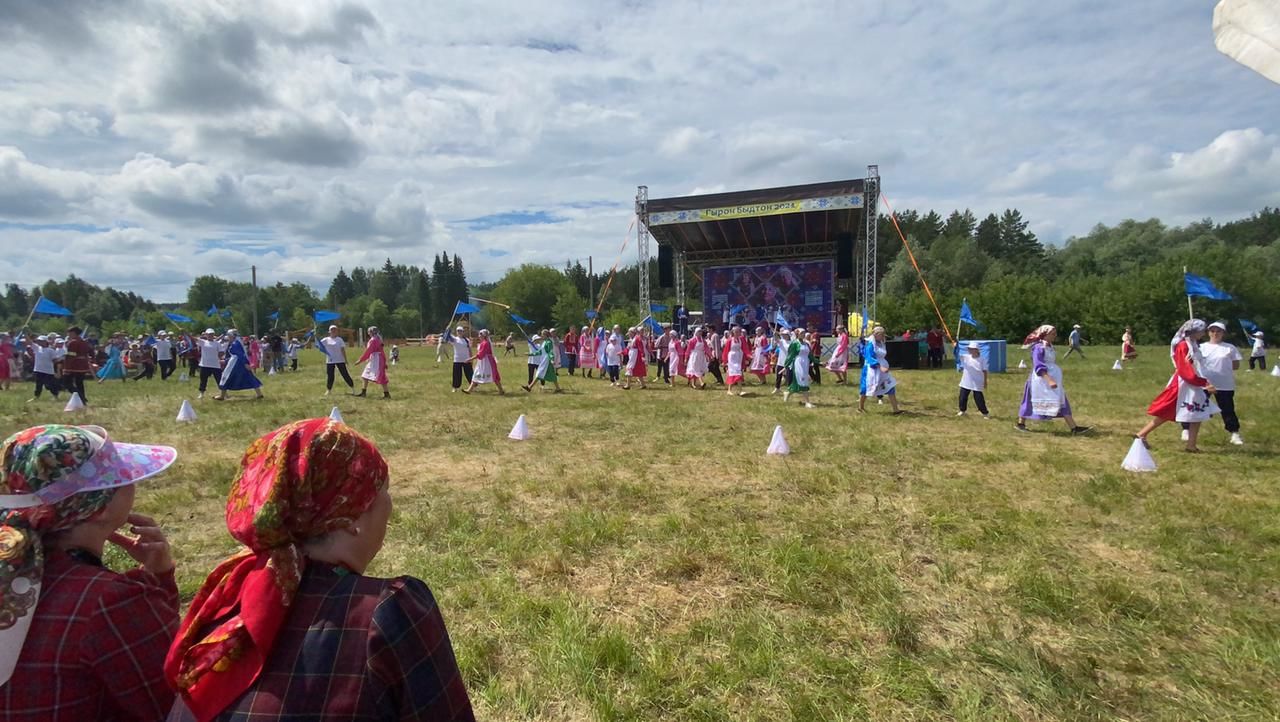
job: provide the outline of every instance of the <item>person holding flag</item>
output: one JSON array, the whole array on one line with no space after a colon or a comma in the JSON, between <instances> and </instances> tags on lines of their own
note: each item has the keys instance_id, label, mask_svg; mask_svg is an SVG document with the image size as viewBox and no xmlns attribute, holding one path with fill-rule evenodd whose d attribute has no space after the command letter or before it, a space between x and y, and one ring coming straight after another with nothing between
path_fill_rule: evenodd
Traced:
<instances>
[{"instance_id":1,"label":"person holding flag","mask_svg":"<svg viewBox=\"0 0 1280 722\"><path fill-rule=\"evenodd\" d=\"M539 363L534 374L535 378L539 381L545 392L545 383L552 382L554 389L554 393L561 393L563 389L559 386L555 360L556 356L556 342L552 334L552 329L543 329L541 347L541 353L539 357ZM527 392L531 392L532 382L521 388Z\"/></svg>"},{"instance_id":2,"label":"person holding flag","mask_svg":"<svg viewBox=\"0 0 1280 722\"><path fill-rule=\"evenodd\" d=\"M1259 330L1252 333L1251 341L1251 352L1248 371L1253 371L1256 364L1259 369L1265 371L1267 367L1266 360L1266 345L1263 332Z\"/></svg>"},{"instance_id":3,"label":"person holding flag","mask_svg":"<svg viewBox=\"0 0 1280 722\"><path fill-rule=\"evenodd\" d=\"M984 394L988 379L988 361L982 358L980 344L976 341L970 341L967 345L967 353L960 356L960 364L962 373L958 403L959 408L957 416L965 416L967 412L968 401L971 394L979 411L984 419L991 419L986 405Z\"/></svg>"},{"instance_id":4,"label":"person holding flag","mask_svg":"<svg viewBox=\"0 0 1280 722\"><path fill-rule=\"evenodd\" d=\"M846 327L838 324L836 328L837 336L837 343L827 364L827 369L836 375L836 385L847 384L847 374L849 359L849 347L850 339Z\"/></svg>"},{"instance_id":5,"label":"person holding flag","mask_svg":"<svg viewBox=\"0 0 1280 722\"><path fill-rule=\"evenodd\" d=\"M801 393L805 408L813 409L814 405L810 401L809 395L811 382L810 371L811 337L806 335L803 328L796 328L794 332L790 332L791 340L787 348L784 364L789 380L789 386L782 396L785 404L792 393Z\"/></svg>"},{"instance_id":6,"label":"person holding flag","mask_svg":"<svg viewBox=\"0 0 1280 722\"><path fill-rule=\"evenodd\" d=\"M451 347L453 352L452 391L457 393L462 387L464 378L469 384L473 378L473 369L470 362L472 357L470 340L465 336L465 328L460 325L455 328L453 335L447 331L443 334L442 341Z\"/></svg>"}]
</instances>

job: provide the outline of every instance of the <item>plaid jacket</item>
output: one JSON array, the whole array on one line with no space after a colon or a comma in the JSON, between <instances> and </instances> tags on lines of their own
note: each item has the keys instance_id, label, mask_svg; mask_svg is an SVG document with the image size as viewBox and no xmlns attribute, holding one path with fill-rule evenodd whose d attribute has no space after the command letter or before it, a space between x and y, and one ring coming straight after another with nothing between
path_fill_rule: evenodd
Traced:
<instances>
[{"instance_id":1,"label":"plaid jacket","mask_svg":"<svg viewBox=\"0 0 1280 722\"><path fill-rule=\"evenodd\" d=\"M315 722L363 720L433 722L475 720L442 617L429 588L414 577L385 579L355 575L337 567L312 560L308 563L296 597L257 683L215 719L221 722L269 722L273 720L305 720ZM194 719L180 699L169 716L170 722L190 722Z\"/></svg>"},{"instance_id":2,"label":"plaid jacket","mask_svg":"<svg viewBox=\"0 0 1280 722\"><path fill-rule=\"evenodd\" d=\"M0 689L0 718L9 722L101 722L162 720L175 697L161 675L165 655L179 625L179 598L173 572L157 576L138 569L120 575L104 568L96 557L81 551L68 553L53 551L46 558L40 599L12 679Z\"/></svg>"}]
</instances>

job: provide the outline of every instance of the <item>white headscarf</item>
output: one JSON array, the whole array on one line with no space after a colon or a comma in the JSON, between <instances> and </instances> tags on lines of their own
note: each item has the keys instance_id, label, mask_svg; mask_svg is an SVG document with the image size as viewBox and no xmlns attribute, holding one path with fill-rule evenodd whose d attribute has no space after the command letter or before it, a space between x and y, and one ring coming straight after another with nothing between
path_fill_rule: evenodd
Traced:
<instances>
[{"instance_id":1,"label":"white headscarf","mask_svg":"<svg viewBox=\"0 0 1280 722\"><path fill-rule=\"evenodd\" d=\"M1200 354L1197 342L1189 338L1189 334L1197 332L1203 333L1206 329L1207 325L1205 321L1201 319L1191 319L1183 324L1175 334L1170 343L1170 354L1172 359L1175 353L1175 349L1179 342L1187 339L1189 348L1193 361L1200 362Z\"/></svg>"}]
</instances>

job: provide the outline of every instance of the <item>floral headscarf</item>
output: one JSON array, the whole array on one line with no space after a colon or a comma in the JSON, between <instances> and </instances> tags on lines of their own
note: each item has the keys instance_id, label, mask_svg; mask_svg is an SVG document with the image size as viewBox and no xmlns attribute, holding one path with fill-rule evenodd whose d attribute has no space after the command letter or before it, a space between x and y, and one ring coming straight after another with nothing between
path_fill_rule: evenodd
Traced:
<instances>
[{"instance_id":1,"label":"floral headscarf","mask_svg":"<svg viewBox=\"0 0 1280 722\"><path fill-rule=\"evenodd\" d=\"M1052 324L1043 324L1036 329L1024 339L1023 348L1028 348L1037 343L1045 339L1051 333L1057 330Z\"/></svg>"},{"instance_id":2,"label":"floral headscarf","mask_svg":"<svg viewBox=\"0 0 1280 722\"><path fill-rule=\"evenodd\" d=\"M388 482L387 465L373 443L344 424L326 418L294 422L257 439L246 451L228 497L225 520L232 536L248 548L218 565L198 591L165 661L165 675L199 721L206 722L221 712L251 686L263 669L300 583L306 562L300 544L354 524Z\"/></svg>"},{"instance_id":3,"label":"floral headscarf","mask_svg":"<svg viewBox=\"0 0 1280 722\"><path fill-rule=\"evenodd\" d=\"M1173 357L1176 347L1181 341L1186 340L1189 342L1189 350L1194 360L1199 356L1198 344L1188 338L1189 334L1197 332L1205 332L1207 328L1206 322L1201 319L1191 319L1182 325L1171 340L1170 345L1170 355Z\"/></svg>"},{"instance_id":4,"label":"floral headscarf","mask_svg":"<svg viewBox=\"0 0 1280 722\"><path fill-rule=\"evenodd\" d=\"M9 509L0 502L0 644L5 651L0 660L0 685L9 680L26 637L38 598L44 565L43 535L70 529L104 511L116 492L113 488L73 494L55 503ZM2 446L3 476L0 480L0 495L27 495L61 481L75 471L91 457L94 451L91 436L75 426L48 425L30 428L8 437Z\"/></svg>"}]
</instances>

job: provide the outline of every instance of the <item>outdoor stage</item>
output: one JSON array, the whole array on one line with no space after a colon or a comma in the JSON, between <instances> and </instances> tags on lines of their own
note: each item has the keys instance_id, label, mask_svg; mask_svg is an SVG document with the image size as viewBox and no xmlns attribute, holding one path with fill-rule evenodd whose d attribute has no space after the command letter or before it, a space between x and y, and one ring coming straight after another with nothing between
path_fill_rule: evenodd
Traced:
<instances>
[{"instance_id":1,"label":"outdoor stage","mask_svg":"<svg viewBox=\"0 0 1280 722\"><path fill-rule=\"evenodd\" d=\"M650 237L658 244L658 286L675 289L676 303L685 307L685 272L698 273L702 278L704 318L710 321L769 325L780 315L787 323L828 333L853 309L867 308L870 317L875 318L877 222L877 207L880 184L877 166L871 165L865 178L705 195L649 199L647 186L639 186L635 205L639 224L640 305L647 314L650 300Z\"/></svg>"}]
</instances>

